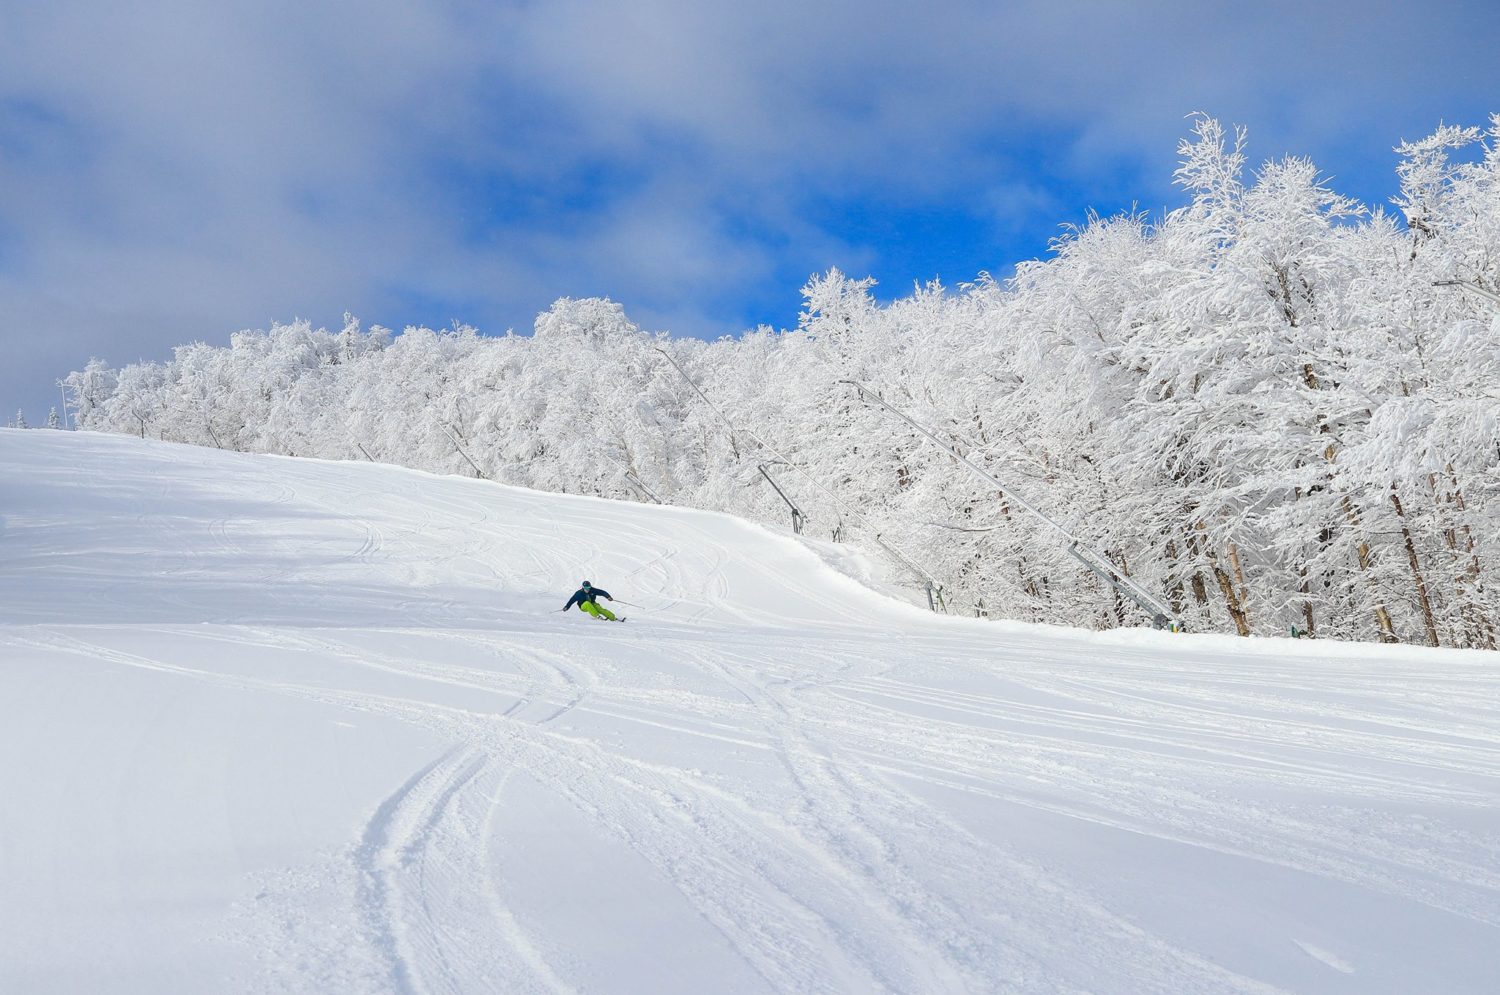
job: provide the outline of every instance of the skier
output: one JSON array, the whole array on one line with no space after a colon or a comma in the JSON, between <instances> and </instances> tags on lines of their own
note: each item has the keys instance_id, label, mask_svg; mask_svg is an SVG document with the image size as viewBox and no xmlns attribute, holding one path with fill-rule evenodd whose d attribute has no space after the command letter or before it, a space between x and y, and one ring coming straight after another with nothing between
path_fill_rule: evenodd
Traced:
<instances>
[{"instance_id":1,"label":"skier","mask_svg":"<svg viewBox=\"0 0 1500 995\"><path fill-rule=\"evenodd\" d=\"M567 603L562 610L565 612L575 604L579 606L580 610L596 618L613 621L624 621L607 609L599 605L596 599L600 597L613 601L613 597L606 591L591 586L589 581L584 580L580 588Z\"/></svg>"}]
</instances>

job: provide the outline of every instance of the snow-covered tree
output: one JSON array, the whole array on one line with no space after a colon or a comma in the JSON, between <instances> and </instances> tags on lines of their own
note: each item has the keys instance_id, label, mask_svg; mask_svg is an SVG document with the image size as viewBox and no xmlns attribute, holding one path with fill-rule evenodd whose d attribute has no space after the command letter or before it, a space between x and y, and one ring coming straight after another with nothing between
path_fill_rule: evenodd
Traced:
<instances>
[{"instance_id":1,"label":"snow-covered tree","mask_svg":"<svg viewBox=\"0 0 1500 995\"><path fill-rule=\"evenodd\" d=\"M933 581L950 611L1106 627L1142 622L1143 613L1085 569L1019 503L1033 503L1165 600L1192 629L1496 647L1500 585L1500 306L1467 288L1500 292L1500 116L1486 130L1450 127L1401 148L1399 216L1340 197L1310 161L1292 156L1248 172L1247 136L1201 116L1179 149L1185 205L1162 216L1092 217L1003 282L984 276L956 289L930 284L883 304L872 283L833 270L809 280L796 326L704 342L644 332L608 299L560 300L538 318L532 336L482 337L469 327L366 331L350 316L336 333L301 322L234 334L228 346L183 345L169 361L111 369L96 359L64 381L81 427L247 451L385 461L539 488L721 509L787 527L789 498L807 518L808 534L864 544L921 586ZM853 385L884 397L1006 484L1002 494L872 404Z\"/></svg>"}]
</instances>

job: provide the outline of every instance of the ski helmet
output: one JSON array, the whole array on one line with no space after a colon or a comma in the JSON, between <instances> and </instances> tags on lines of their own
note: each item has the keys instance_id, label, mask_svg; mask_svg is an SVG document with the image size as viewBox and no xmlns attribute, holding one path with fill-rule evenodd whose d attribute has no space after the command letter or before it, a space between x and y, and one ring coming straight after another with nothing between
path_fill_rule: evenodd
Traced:
<instances>
[{"instance_id":1,"label":"ski helmet","mask_svg":"<svg viewBox=\"0 0 1500 995\"><path fill-rule=\"evenodd\" d=\"M582 588L588 589L591 585L588 580L584 580L581 584Z\"/></svg>"}]
</instances>

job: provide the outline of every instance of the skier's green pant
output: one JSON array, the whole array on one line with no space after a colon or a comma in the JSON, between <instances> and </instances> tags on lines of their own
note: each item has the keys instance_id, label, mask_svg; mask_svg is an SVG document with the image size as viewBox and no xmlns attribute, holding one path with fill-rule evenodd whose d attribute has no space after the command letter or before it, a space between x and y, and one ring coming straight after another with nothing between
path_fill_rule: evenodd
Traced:
<instances>
[{"instance_id":1,"label":"skier's green pant","mask_svg":"<svg viewBox=\"0 0 1500 995\"><path fill-rule=\"evenodd\" d=\"M596 618L601 618L612 621L617 619L615 615L609 610L600 606L594 602L585 601L580 604L580 609Z\"/></svg>"}]
</instances>

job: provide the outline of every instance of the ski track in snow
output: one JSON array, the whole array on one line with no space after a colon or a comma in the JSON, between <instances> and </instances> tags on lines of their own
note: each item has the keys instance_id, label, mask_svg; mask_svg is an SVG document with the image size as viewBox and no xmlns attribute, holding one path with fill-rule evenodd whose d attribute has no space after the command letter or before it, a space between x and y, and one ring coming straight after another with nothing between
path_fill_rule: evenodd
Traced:
<instances>
[{"instance_id":1,"label":"ski track in snow","mask_svg":"<svg viewBox=\"0 0 1500 995\"><path fill-rule=\"evenodd\" d=\"M85 664L407 725L444 745L414 768L390 771L388 793L350 823L344 843L313 852L239 910L246 944L285 943L265 990L366 990L411 993L693 990L666 975L612 976L588 940L549 929L555 897L525 884L528 857L545 851L514 797L544 792L575 813L579 845L627 856L630 872L676 898L635 911L691 934L726 992L1153 992L1402 991L1403 977L1451 969L1431 990L1474 991L1500 968L1500 682L1493 660L1472 654L1388 653L1367 663L1318 658L1316 645L1299 644L1280 657L1199 648L1192 639L1115 647L1060 630L1009 631L926 616L853 586L790 542L715 516L539 494L370 466L260 459L83 437L56 441L66 460L82 447L110 480L151 479L130 522L140 575L106 574L85 582L70 615L39 595L0 617L0 651L61 668ZM1404 976L1365 968L1391 951L1342 922L1373 900L1406 923L1493 938L1489 951L1428 957ZM1201 898L1261 930L1242 952L1129 876L1164 847ZM582 574L638 605L624 627L553 613ZM1294 924L1295 907L1258 878L1310 887L1323 912ZM46 461L7 434L0 457ZM151 576L195 578L153 591Z\"/></svg>"}]
</instances>

